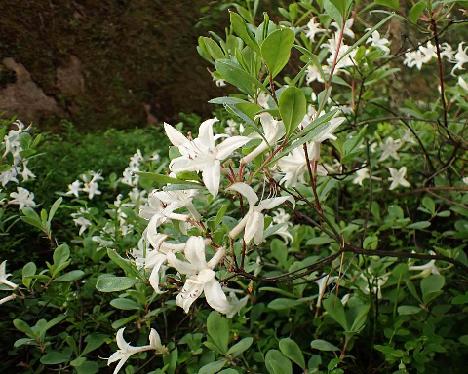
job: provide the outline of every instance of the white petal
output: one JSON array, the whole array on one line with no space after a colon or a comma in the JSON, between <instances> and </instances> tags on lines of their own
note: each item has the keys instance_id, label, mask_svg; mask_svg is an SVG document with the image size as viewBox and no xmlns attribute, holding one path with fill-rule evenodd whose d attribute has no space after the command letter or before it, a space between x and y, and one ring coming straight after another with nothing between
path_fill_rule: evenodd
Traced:
<instances>
[{"instance_id":1,"label":"white petal","mask_svg":"<svg viewBox=\"0 0 468 374\"><path fill-rule=\"evenodd\" d=\"M232 154L235 150L249 142L251 139L245 136L232 136L221 143L216 147L217 151L216 156L217 159L222 161L223 160Z\"/></svg>"},{"instance_id":2,"label":"white petal","mask_svg":"<svg viewBox=\"0 0 468 374\"><path fill-rule=\"evenodd\" d=\"M283 196L281 197L273 198L262 200L258 205L258 207L262 210L267 209L271 209L275 207L280 205L289 200L293 203L294 199L290 196Z\"/></svg>"},{"instance_id":3,"label":"white petal","mask_svg":"<svg viewBox=\"0 0 468 374\"><path fill-rule=\"evenodd\" d=\"M201 124L199 128L199 132L197 140L197 142L201 144L209 149L214 150L215 146L215 142L213 130L213 126L217 121L216 117L215 119L210 119L205 121Z\"/></svg>"},{"instance_id":4,"label":"white petal","mask_svg":"<svg viewBox=\"0 0 468 374\"><path fill-rule=\"evenodd\" d=\"M173 127L170 125L166 123L164 123L164 128L167 135L172 144L177 147L185 143L189 142L189 140L181 133Z\"/></svg>"},{"instance_id":5,"label":"white petal","mask_svg":"<svg viewBox=\"0 0 468 374\"><path fill-rule=\"evenodd\" d=\"M203 237L197 237L193 236L188 239L185 246L184 253L187 260L196 268L200 271L207 268L206 256L205 251L205 243Z\"/></svg>"},{"instance_id":6,"label":"white petal","mask_svg":"<svg viewBox=\"0 0 468 374\"><path fill-rule=\"evenodd\" d=\"M196 299L200 296L203 291L204 284L193 279L188 278L186 281L180 292L176 298L176 304L183 309L185 313L188 313L190 307Z\"/></svg>"},{"instance_id":7,"label":"white petal","mask_svg":"<svg viewBox=\"0 0 468 374\"><path fill-rule=\"evenodd\" d=\"M213 257L208 261L207 266L211 269L213 269L223 258L225 254L225 250L224 247L219 247L221 248L218 248Z\"/></svg>"},{"instance_id":8,"label":"white petal","mask_svg":"<svg viewBox=\"0 0 468 374\"><path fill-rule=\"evenodd\" d=\"M169 252L167 255L167 260L169 265L175 268L179 273L187 275L194 275L198 273L197 268L193 265L187 262L177 259L173 252Z\"/></svg>"},{"instance_id":9,"label":"white petal","mask_svg":"<svg viewBox=\"0 0 468 374\"><path fill-rule=\"evenodd\" d=\"M116 341L118 346L120 350L127 351L131 348L130 344L126 342L123 336L123 335L125 328L125 327L118 329L116 336Z\"/></svg>"},{"instance_id":10,"label":"white petal","mask_svg":"<svg viewBox=\"0 0 468 374\"><path fill-rule=\"evenodd\" d=\"M166 262L167 258L167 256L162 254L158 254L157 256L156 254L153 264L153 268L150 275L149 280L150 283L156 293L160 293L161 292L159 288L159 271L162 265Z\"/></svg>"},{"instance_id":11,"label":"white petal","mask_svg":"<svg viewBox=\"0 0 468 374\"><path fill-rule=\"evenodd\" d=\"M129 356L127 355L125 356L123 356L120 361L115 368L113 374L117 374L126 362L128 360Z\"/></svg>"},{"instance_id":12,"label":"white petal","mask_svg":"<svg viewBox=\"0 0 468 374\"><path fill-rule=\"evenodd\" d=\"M243 218L229 233L229 237L232 239L236 239L240 234L245 227L250 214L252 214L250 210Z\"/></svg>"},{"instance_id":13,"label":"white petal","mask_svg":"<svg viewBox=\"0 0 468 374\"><path fill-rule=\"evenodd\" d=\"M261 234L263 237L263 232L264 218L263 214L258 211L253 211L253 212L250 216L249 214L249 219L247 221L245 229L244 238L245 242L248 244L251 242L254 237L259 237L259 235L258 231L261 230L262 234Z\"/></svg>"},{"instance_id":14,"label":"white petal","mask_svg":"<svg viewBox=\"0 0 468 374\"><path fill-rule=\"evenodd\" d=\"M246 197L250 206L253 206L258 200L258 198L252 187L251 187L245 183L241 182L239 182L233 184L226 189L226 190L230 190L235 191Z\"/></svg>"},{"instance_id":15,"label":"white petal","mask_svg":"<svg viewBox=\"0 0 468 374\"><path fill-rule=\"evenodd\" d=\"M222 290L220 283L215 280L206 283L204 287L205 296L208 303L213 309L223 314L230 314L233 308L233 307L228 301L226 296Z\"/></svg>"},{"instance_id":16,"label":"white petal","mask_svg":"<svg viewBox=\"0 0 468 374\"><path fill-rule=\"evenodd\" d=\"M149 340L151 348L157 351L161 351L163 348L160 337L157 331L153 328L151 328L149 336Z\"/></svg>"},{"instance_id":17,"label":"white petal","mask_svg":"<svg viewBox=\"0 0 468 374\"><path fill-rule=\"evenodd\" d=\"M203 181L206 187L210 193L214 196L216 196L218 192L220 180L220 162L217 160L215 160L213 165L210 166L203 169L202 173Z\"/></svg>"}]
</instances>

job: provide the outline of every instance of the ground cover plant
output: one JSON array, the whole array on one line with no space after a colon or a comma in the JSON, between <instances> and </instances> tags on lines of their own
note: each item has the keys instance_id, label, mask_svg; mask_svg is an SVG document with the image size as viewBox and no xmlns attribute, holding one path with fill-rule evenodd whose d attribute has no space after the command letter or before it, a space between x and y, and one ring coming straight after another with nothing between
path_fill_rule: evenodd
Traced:
<instances>
[{"instance_id":1,"label":"ground cover plant","mask_svg":"<svg viewBox=\"0 0 468 374\"><path fill-rule=\"evenodd\" d=\"M218 87L230 85L231 95L212 98L217 118L163 125L146 140L146 134L112 132L81 140L89 148L80 154L71 140L65 148L53 148L53 138L15 120L2 122L0 234L5 238L0 267L2 368L27 372L274 373L414 373L463 372L468 336L466 329L466 243L468 238L467 179L465 175L468 75L464 73L468 50L457 31L465 21L461 1L417 1L403 11L398 1L302 0L280 8L274 18L258 11L259 1L230 4L229 25L224 34L199 37L198 54L212 64L213 80ZM395 24L411 28L411 36L396 41L388 35ZM426 81L430 89L414 92L400 83L409 77L414 84ZM23 255L33 231L42 238L34 246L39 252ZM106 152L101 144L107 138L116 145Z\"/></svg>"}]
</instances>

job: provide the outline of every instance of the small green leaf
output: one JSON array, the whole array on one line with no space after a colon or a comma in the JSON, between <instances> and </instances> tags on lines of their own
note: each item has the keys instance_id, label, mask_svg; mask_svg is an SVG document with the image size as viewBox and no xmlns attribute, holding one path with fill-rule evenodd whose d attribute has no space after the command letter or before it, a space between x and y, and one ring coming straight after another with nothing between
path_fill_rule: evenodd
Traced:
<instances>
[{"instance_id":1,"label":"small green leaf","mask_svg":"<svg viewBox=\"0 0 468 374\"><path fill-rule=\"evenodd\" d=\"M365 249L370 250L374 250L377 248L378 244L378 237L374 235L372 235L367 237L366 237L363 243L364 250Z\"/></svg>"},{"instance_id":2,"label":"small green leaf","mask_svg":"<svg viewBox=\"0 0 468 374\"><path fill-rule=\"evenodd\" d=\"M339 351L340 349L327 341L319 339L315 340L314 339L311 343L311 347L312 349L316 349L322 351L328 351L330 352L335 351Z\"/></svg>"},{"instance_id":3,"label":"small green leaf","mask_svg":"<svg viewBox=\"0 0 468 374\"><path fill-rule=\"evenodd\" d=\"M264 91L264 87L260 83L255 77L253 77L247 72L236 62L226 59L216 60L215 66L216 70L223 79L227 82L233 85L243 92L248 94L254 96L257 90L261 90Z\"/></svg>"},{"instance_id":4,"label":"small green leaf","mask_svg":"<svg viewBox=\"0 0 468 374\"><path fill-rule=\"evenodd\" d=\"M430 226L431 224L431 222L427 221L420 221L413 223L408 226L408 228L418 230L422 230Z\"/></svg>"},{"instance_id":5,"label":"small green leaf","mask_svg":"<svg viewBox=\"0 0 468 374\"><path fill-rule=\"evenodd\" d=\"M97 290L101 292L110 292L121 291L127 289L131 287L135 284L135 280L125 277L118 277L106 275L101 275L98 279L96 285Z\"/></svg>"},{"instance_id":6,"label":"small green leaf","mask_svg":"<svg viewBox=\"0 0 468 374\"><path fill-rule=\"evenodd\" d=\"M73 270L55 279L55 281L60 282L69 282L76 281L82 278L85 274L83 271L79 270Z\"/></svg>"},{"instance_id":7,"label":"small green leaf","mask_svg":"<svg viewBox=\"0 0 468 374\"><path fill-rule=\"evenodd\" d=\"M51 351L45 355L41 356L40 361L42 364L47 365L54 365L66 362L70 359L71 353L70 351L59 352L57 351Z\"/></svg>"},{"instance_id":8,"label":"small green leaf","mask_svg":"<svg viewBox=\"0 0 468 374\"><path fill-rule=\"evenodd\" d=\"M249 349L253 342L253 338L252 337L248 337L241 340L237 343L229 348L227 355L231 355L235 357L240 355L248 349Z\"/></svg>"},{"instance_id":9,"label":"small green leaf","mask_svg":"<svg viewBox=\"0 0 468 374\"><path fill-rule=\"evenodd\" d=\"M103 334L96 333L92 333L86 337L85 341L87 344L84 349L82 353L82 355L86 355L99 348L105 341L108 336Z\"/></svg>"},{"instance_id":10,"label":"small green leaf","mask_svg":"<svg viewBox=\"0 0 468 374\"><path fill-rule=\"evenodd\" d=\"M416 306L402 305L404 306L399 306L397 310L398 310L399 315L411 315L419 313L421 310L422 309Z\"/></svg>"},{"instance_id":11,"label":"small green leaf","mask_svg":"<svg viewBox=\"0 0 468 374\"><path fill-rule=\"evenodd\" d=\"M265 365L267 370L269 374L293 374L292 362L279 351L277 350L269 350L265 356Z\"/></svg>"},{"instance_id":12,"label":"small green leaf","mask_svg":"<svg viewBox=\"0 0 468 374\"><path fill-rule=\"evenodd\" d=\"M261 49L261 54L273 79L282 70L289 60L294 41L294 32L288 28L282 28L273 32L262 42Z\"/></svg>"},{"instance_id":13,"label":"small green leaf","mask_svg":"<svg viewBox=\"0 0 468 374\"><path fill-rule=\"evenodd\" d=\"M334 294L330 294L323 302L324 307L330 316L332 318L341 325L344 330L347 331L349 330L348 324L343 306L341 302Z\"/></svg>"},{"instance_id":14,"label":"small green leaf","mask_svg":"<svg viewBox=\"0 0 468 374\"><path fill-rule=\"evenodd\" d=\"M260 49L254 37L249 30L246 23L243 18L236 13L230 11L230 21L233 32L239 36L251 49L257 52L260 52Z\"/></svg>"},{"instance_id":15,"label":"small green leaf","mask_svg":"<svg viewBox=\"0 0 468 374\"><path fill-rule=\"evenodd\" d=\"M279 341L279 346L280 350L283 354L294 362L303 369L305 369L305 362L304 357L301 350L295 341L290 338L284 338Z\"/></svg>"},{"instance_id":16,"label":"small green leaf","mask_svg":"<svg viewBox=\"0 0 468 374\"><path fill-rule=\"evenodd\" d=\"M70 251L68 246L65 242L56 248L53 255L54 265L59 266L67 261L70 255Z\"/></svg>"},{"instance_id":17,"label":"small green leaf","mask_svg":"<svg viewBox=\"0 0 468 374\"><path fill-rule=\"evenodd\" d=\"M426 304L435 298L440 295L440 292L445 284L445 278L440 275L431 275L421 281L420 286L421 289L423 302Z\"/></svg>"},{"instance_id":18,"label":"small green leaf","mask_svg":"<svg viewBox=\"0 0 468 374\"><path fill-rule=\"evenodd\" d=\"M410 12L409 10L408 18L411 23L416 23L425 9L426 9L426 0L421 0L423 1L419 1L411 7Z\"/></svg>"},{"instance_id":19,"label":"small green leaf","mask_svg":"<svg viewBox=\"0 0 468 374\"><path fill-rule=\"evenodd\" d=\"M307 104L305 96L303 92L299 89L295 87L287 87L281 94L279 98L279 108L282 119L286 129L286 133L290 134L296 129L303 119L306 113L307 109Z\"/></svg>"},{"instance_id":20,"label":"small green leaf","mask_svg":"<svg viewBox=\"0 0 468 374\"><path fill-rule=\"evenodd\" d=\"M223 317L218 313L213 311L210 314L207 320L207 325L208 333L217 348L224 354L228 351L229 333L229 323L227 319Z\"/></svg>"},{"instance_id":21,"label":"small green leaf","mask_svg":"<svg viewBox=\"0 0 468 374\"><path fill-rule=\"evenodd\" d=\"M110 301L110 305L118 309L125 310L137 310L141 309L138 303L137 303L133 300L125 298L117 298Z\"/></svg>"},{"instance_id":22,"label":"small green leaf","mask_svg":"<svg viewBox=\"0 0 468 374\"><path fill-rule=\"evenodd\" d=\"M226 365L226 360L224 359L220 359L222 360L215 361L207 364L202 367L198 372L200 374L215 374L224 367L225 363Z\"/></svg>"},{"instance_id":23,"label":"small green leaf","mask_svg":"<svg viewBox=\"0 0 468 374\"><path fill-rule=\"evenodd\" d=\"M269 309L275 310L277 311L291 309L303 303L300 300L284 298L277 298L269 303L268 306Z\"/></svg>"}]
</instances>

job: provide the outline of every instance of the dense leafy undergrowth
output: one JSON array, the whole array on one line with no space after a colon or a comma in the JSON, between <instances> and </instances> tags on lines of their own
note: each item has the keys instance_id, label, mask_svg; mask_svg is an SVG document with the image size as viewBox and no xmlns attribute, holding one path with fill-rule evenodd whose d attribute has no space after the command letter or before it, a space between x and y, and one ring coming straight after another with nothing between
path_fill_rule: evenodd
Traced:
<instances>
[{"instance_id":1,"label":"dense leafy undergrowth","mask_svg":"<svg viewBox=\"0 0 468 374\"><path fill-rule=\"evenodd\" d=\"M454 1L419 1L407 11L394 12L399 1L354 2L350 0L300 1L278 10L282 17L275 22L256 14L258 1L234 6L226 34L199 38L198 52L211 63L217 85L231 84L234 94L211 100L219 106L215 117L194 126L191 115L177 125L166 124L154 129L81 134L70 128L61 135L47 134L12 120L1 122L0 216L1 253L0 278L1 368L7 371L81 373L107 372L150 373L423 373L464 373L468 333L466 325L467 283L468 189L465 175L467 107L466 49L455 31L463 21ZM431 89L420 96L401 98L393 85L403 73L418 79L423 75L433 77ZM412 44L397 46L385 37L385 26L395 18L415 29Z\"/></svg>"}]
</instances>

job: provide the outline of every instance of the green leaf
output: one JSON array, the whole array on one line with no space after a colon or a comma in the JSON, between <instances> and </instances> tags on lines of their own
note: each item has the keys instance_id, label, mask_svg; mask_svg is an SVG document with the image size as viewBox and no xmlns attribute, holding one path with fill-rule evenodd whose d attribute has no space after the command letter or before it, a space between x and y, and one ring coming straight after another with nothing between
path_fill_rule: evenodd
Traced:
<instances>
[{"instance_id":1,"label":"green leaf","mask_svg":"<svg viewBox=\"0 0 468 374\"><path fill-rule=\"evenodd\" d=\"M230 19L231 27L234 33L238 35L250 48L258 53L261 51L254 37L249 30L246 23L242 17L236 13L230 11Z\"/></svg>"},{"instance_id":2,"label":"green leaf","mask_svg":"<svg viewBox=\"0 0 468 374\"><path fill-rule=\"evenodd\" d=\"M94 333L92 333L87 336L86 335L85 341L87 344L81 354L86 355L97 349L104 343L108 336L104 334Z\"/></svg>"},{"instance_id":3,"label":"green leaf","mask_svg":"<svg viewBox=\"0 0 468 374\"><path fill-rule=\"evenodd\" d=\"M421 281L420 286L421 289L423 302L426 304L435 298L440 295L442 289L445 284L445 278L440 275L431 275Z\"/></svg>"},{"instance_id":4,"label":"green leaf","mask_svg":"<svg viewBox=\"0 0 468 374\"><path fill-rule=\"evenodd\" d=\"M264 88L257 79L253 77L247 72L237 63L233 61L226 59L216 60L215 66L216 70L223 79L227 82L233 85L243 92L248 94L254 96L257 90L264 90Z\"/></svg>"},{"instance_id":5,"label":"green leaf","mask_svg":"<svg viewBox=\"0 0 468 374\"><path fill-rule=\"evenodd\" d=\"M397 310L399 315L413 315L419 313L421 310L422 309L416 306L402 305L404 306L399 306Z\"/></svg>"},{"instance_id":6,"label":"green leaf","mask_svg":"<svg viewBox=\"0 0 468 374\"><path fill-rule=\"evenodd\" d=\"M216 373L223 368L226 363L226 359L220 359L222 360L215 361L207 364L202 367L198 372L200 374L214 374Z\"/></svg>"},{"instance_id":7,"label":"green leaf","mask_svg":"<svg viewBox=\"0 0 468 374\"><path fill-rule=\"evenodd\" d=\"M229 333L229 323L227 319L223 317L218 313L213 311L210 314L207 320L207 325L208 333L213 342L218 349L224 354L228 351Z\"/></svg>"},{"instance_id":8,"label":"green leaf","mask_svg":"<svg viewBox=\"0 0 468 374\"><path fill-rule=\"evenodd\" d=\"M343 306L341 302L334 294L330 294L323 302L324 307L330 316L332 318L341 325L344 330L347 331L349 330L348 324Z\"/></svg>"},{"instance_id":9,"label":"green leaf","mask_svg":"<svg viewBox=\"0 0 468 374\"><path fill-rule=\"evenodd\" d=\"M20 331L27 335L28 337L33 338L35 337L35 335L33 331L29 325L24 321L23 320L16 318L18 319L14 319L13 322L14 326Z\"/></svg>"},{"instance_id":10,"label":"green leaf","mask_svg":"<svg viewBox=\"0 0 468 374\"><path fill-rule=\"evenodd\" d=\"M286 357L278 350L269 350L265 356L265 365L268 373L273 374L292 374L293 370L291 361Z\"/></svg>"},{"instance_id":11,"label":"green leaf","mask_svg":"<svg viewBox=\"0 0 468 374\"><path fill-rule=\"evenodd\" d=\"M55 281L60 282L69 282L76 281L82 278L85 274L83 271L79 270L73 270L55 279Z\"/></svg>"},{"instance_id":12,"label":"green leaf","mask_svg":"<svg viewBox=\"0 0 468 374\"><path fill-rule=\"evenodd\" d=\"M122 298L117 298L110 301L110 305L118 309L125 310L137 310L141 309L139 304L133 300L132 299Z\"/></svg>"},{"instance_id":13,"label":"green leaf","mask_svg":"<svg viewBox=\"0 0 468 374\"><path fill-rule=\"evenodd\" d=\"M269 35L261 44L261 54L269 71L273 78L280 72L288 62L290 57L291 51L294 41L294 32L288 28L283 28L275 31Z\"/></svg>"},{"instance_id":14,"label":"green leaf","mask_svg":"<svg viewBox=\"0 0 468 374\"><path fill-rule=\"evenodd\" d=\"M301 350L295 341L290 338L284 338L279 341L279 349L283 354L294 362L303 369L306 369L304 357Z\"/></svg>"},{"instance_id":15,"label":"green leaf","mask_svg":"<svg viewBox=\"0 0 468 374\"><path fill-rule=\"evenodd\" d=\"M431 224L431 222L427 221L418 221L420 222L416 222L409 225L408 228L418 230L422 230L430 226Z\"/></svg>"},{"instance_id":16,"label":"green leaf","mask_svg":"<svg viewBox=\"0 0 468 374\"><path fill-rule=\"evenodd\" d=\"M237 343L235 345L231 346L227 352L227 355L231 355L235 357L240 355L248 349L249 349L253 342L253 338L252 337L248 337L241 340Z\"/></svg>"},{"instance_id":17,"label":"green leaf","mask_svg":"<svg viewBox=\"0 0 468 374\"><path fill-rule=\"evenodd\" d=\"M56 213L59 207L62 202L62 198L60 197L59 199L55 201L55 202L50 209L49 214L48 221L49 225L51 224L52 220Z\"/></svg>"},{"instance_id":18,"label":"green leaf","mask_svg":"<svg viewBox=\"0 0 468 374\"><path fill-rule=\"evenodd\" d=\"M374 0L374 3L380 5L382 5L388 7L392 9L399 10L400 7L399 0Z\"/></svg>"},{"instance_id":19,"label":"green leaf","mask_svg":"<svg viewBox=\"0 0 468 374\"><path fill-rule=\"evenodd\" d=\"M31 277L35 275L36 271L36 266L34 262L30 262L26 264L25 264L22 269L22 282L25 286L29 288L29 286L32 280Z\"/></svg>"},{"instance_id":20,"label":"green leaf","mask_svg":"<svg viewBox=\"0 0 468 374\"><path fill-rule=\"evenodd\" d=\"M279 108L282 119L286 129L286 133L290 134L296 129L303 119L307 111L307 104L305 96L302 90L295 87L287 87L281 94L279 98Z\"/></svg>"},{"instance_id":21,"label":"green leaf","mask_svg":"<svg viewBox=\"0 0 468 374\"><path fill-rule=\"evenodd\" d=\"M370 250L374 250L377 248L378 244L378 237L374 235L372 235L367 237L366 237L363 243L364 250L365 249Z\"/></svg>"},{"instance_id":22,"label":"green leaf","mask_svg":"<svg viewBox=\"0 0 468 374\"><path fill-rule=\"evenodd\" d=\"M57 352L59 351L51 351L45 355L41 356L40 361L42 364L47 365L54 365L66 362L70 359L71 353L71 351Z\"/></svg>"},{"instance_id":23,"label":"green leaf","mask_svg":"<svg viewBox=\"0 0 468 374\"><path fill-rule=\"evenodd\" d=\"M130 261L121 257L114 249L108 248L107 249L107 254L110 260L118 266L124 271L127 276L131 276L134 277L138 276L138 272L134 266L134 264Z\"/></svg>"},{"instance_id":24,"label":"green leaf","mask_svg":"<svg viewBox=\"0 0 468 374\"><path fill-rule=\"evenodd\" d=\"M56 248L53 255L54 265L59 266L67 261L70 255L70 251L68 246L65 242Z\"/></svg>"},{"instance_id":25,"label":"green leaf","mask_svg":"<svg viewBox=\"0 0 468 374\"><path fill-rule=\"evenodd\" d=\"M269 303L268 306L269 309L275 310L277 311L291 309L303 303L299 300L295 299L281 298L277 298Z\"/></svg>"},{"instance_id":26,"label":"green leaf","mask_svg":"<svg viewBox=\"0 0 468 374\"><path fill-rule=\"evenodd\" d=\"M120 277L110 276L105 274L98 277L96 285L97 290L101 292L110 292L121 291L129 288L133 286L136 281L132 279L125 277Z\"/></svg>"},{"instance_id":27,"label":"green leaf","mask_svg":"<svg viewBox=\"0 0 468 374\"><path fill-rule=\"evenodd\" d=\"M421 202L424 208L426 208L433 216L435 213L435 203L433 199L429 197L426 196L425 198L424 196Z\"/></svg>"},{"instance_id":28,"label":"green leaf","mask_svg":"<svg viewBox=\"0 0 468 374\"><path fill-rule=\"evenodd\" d=\"M327 341L319 339L315 340L314 339L311 343L311 347L312 349L316 349L322 351L328 351L330 352L335 351L339 351L340 349Z\"/></svg>"}]
</instances>

